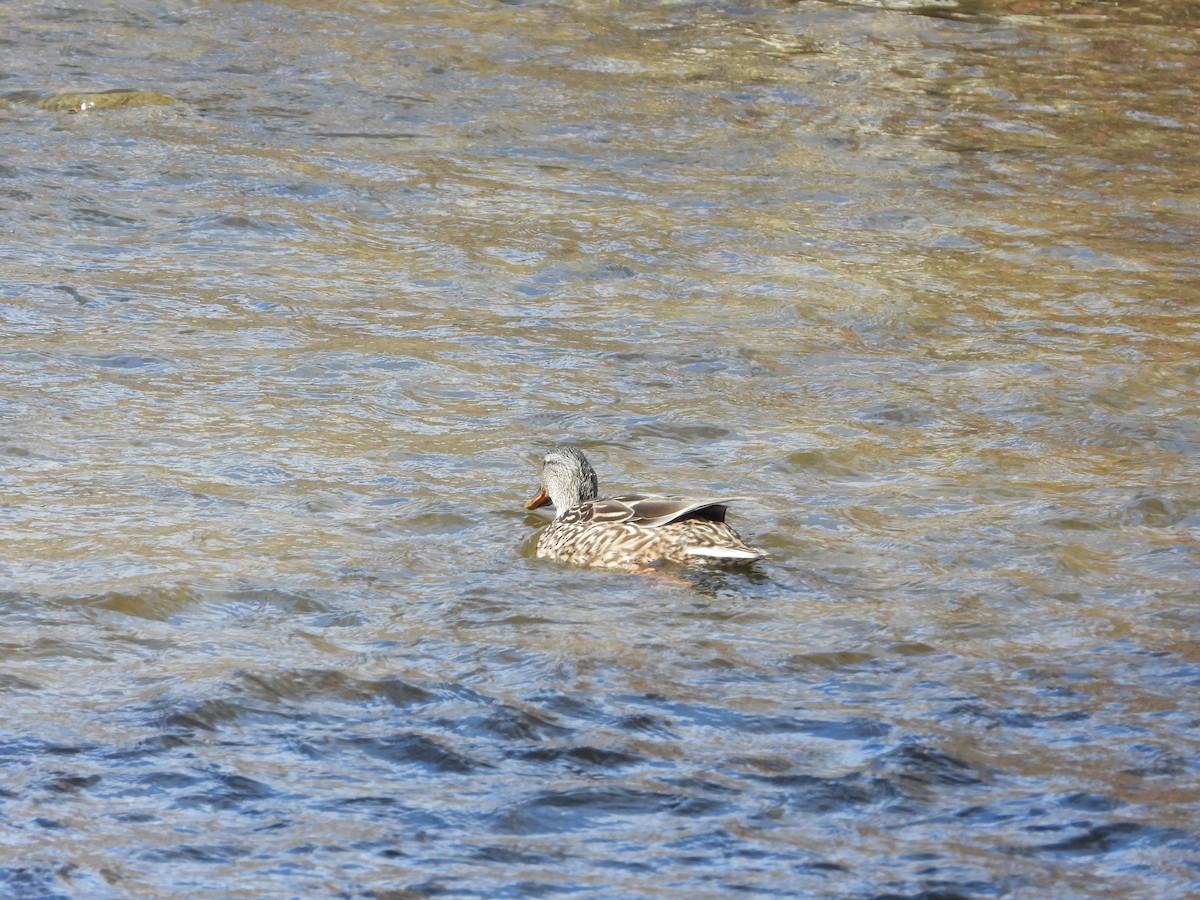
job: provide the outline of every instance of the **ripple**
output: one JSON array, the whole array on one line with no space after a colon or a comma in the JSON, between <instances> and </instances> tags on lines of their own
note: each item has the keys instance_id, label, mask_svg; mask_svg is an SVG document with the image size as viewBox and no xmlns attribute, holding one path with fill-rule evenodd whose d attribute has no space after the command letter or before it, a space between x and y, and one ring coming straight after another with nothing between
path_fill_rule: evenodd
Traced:
<instances>
[{"instance_id":1,"label":"ripple","mask_svg":"<svg viewBox=\"0 0 1200 900\"><path fill-rule=\"evenodd\" d=\"M540 792L491 816L493 830L514 834L564 833L592 827L606 820L632 815L656 815L663 812L673 812L683 815L691 815L691 798L671 793L623 788L579 788L570 790Z\"/></svg>"},{"instance_id":2,"label":"ripple","mask_svg":"<svg viewBox=\"0 0 1200 900\"><path fill-rule=\"evenodd\" d=\"M1083 833L1058 841L1041 845L1037 849L1041 852L1047 852L1065 855L1098 855L1148 844L1157 848L1177 846L1196 847L1197 843L1196 837L1175 829L1167 829L1130 822L1114 822L1090 827Z\"/></svg>"},{"instance_id":3,"label":"ripple","mask_svg":"<svg viewBox=\"0 0 1200 900\"><path fill-rule=\"evenodd\" d=\"M589 769L616 769L642 762L640 758L627 752L587 746L576 747L538 748L523 752L519 757L527 762L546 763L562 763L574 771L585 771Z\"/></svg>"},{"instance_id":4,"label":"ripple","mask_svg":"<svg viewBox=\"0 0 1200 900\"><path fill-rule=\"evenodd\" d=\"M986 768L952 756L933 747L914 742L906 742L875 759L875 766L883 771L895 774L901 784L913 786L937 786L956 787L974 785L993 780L993 774Z\"/></svg>"},{"instance_id":5,"label":"ripple","mask_svg":"<svg viewBox=\"0 0 1200 900\"><path fill-rule=\"evenodd\" d=\"M205 786L204 790L179 796L173 801L173 805L183 808L197 807L218 810L244 807L275 796L276 792L266 785L253 779L234 774L220 773L213 773L202 782ZM160 778L155 786L161 788L165 786ZM177 782L171 786L177 788L183 785Z\"/></svg>"},{"instance_id":6,"label":"ripple","mask_svg":"<svg viewBox=\"0 0 1200 900\"><path fill-rule=\"evenodd\" d=\"M466 774L486 765L446 746L434 739L424 735L409 733L384 738L368 739L349 739L343 742L344 749L361 752L371 757L399 765L411 765L438 773Z\"/></svg>"}]
</instances>

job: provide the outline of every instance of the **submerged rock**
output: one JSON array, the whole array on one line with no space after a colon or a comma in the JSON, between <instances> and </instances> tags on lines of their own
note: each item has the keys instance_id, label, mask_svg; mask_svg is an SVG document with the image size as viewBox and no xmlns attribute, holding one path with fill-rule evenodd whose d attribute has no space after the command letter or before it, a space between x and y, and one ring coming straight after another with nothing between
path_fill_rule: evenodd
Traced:
<instances>
[{"instance_id":1,"label":"submerged rock","mask_svg":"<svg viewBox=\"0 0 1200 900\"><path fill-rule=\"evenodd\" d=\"M127 89L118 89L109 91L89 92L72 92L59 94L43 99L40 104L41 109L56 112L81 112L93 110L126 108L174 104L178 102L176 98L158 92Z\"/></svg>"}]
</instances>

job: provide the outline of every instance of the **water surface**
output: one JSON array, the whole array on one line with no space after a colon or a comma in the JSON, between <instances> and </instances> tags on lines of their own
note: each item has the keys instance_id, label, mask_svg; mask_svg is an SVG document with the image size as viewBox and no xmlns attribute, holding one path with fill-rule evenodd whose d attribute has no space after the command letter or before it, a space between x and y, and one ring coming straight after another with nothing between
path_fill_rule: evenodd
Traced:
<instances>
[{"instance_id":1,"label":"water surface","mask_svg":"<svg viewBox=\"0 0 1200 900\"><path fill-rule=\"evenodd\" d=\"M891 3L129 3L92 10L14 1L1 12L0 116L7 140L0 166L0 659L0 882L9 897L529 896L1179 896L1200 891L1200 730L1199 491L1200 49L1193 3ZM753 572L668 580L575 569L532 559L536 457L561 440L586 448L606 488L747 496L730 521L773 556ZM89 92L151 91L160 101L98 104Z\"/></svg>"}]
</instances>

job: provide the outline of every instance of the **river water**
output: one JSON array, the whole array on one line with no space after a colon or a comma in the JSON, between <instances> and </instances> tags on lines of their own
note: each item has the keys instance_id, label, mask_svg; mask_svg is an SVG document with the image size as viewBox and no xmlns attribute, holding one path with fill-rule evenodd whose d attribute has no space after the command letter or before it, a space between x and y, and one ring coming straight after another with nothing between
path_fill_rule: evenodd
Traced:
<instances>
[{"instance_id":1,"label":"river water","mask_svg":"<svg viewBox=\"0 0 1200 900\"><path fill-rule=\"evenodd\" d=\"M72 5L14 0L0 8L0 644L0 895L21 898L673 896L989 897L1200 896L1200 361L1200 10L1194 2L1003 0L919 5L806 2L123 2ZM731 508L730 522L772 557L749 572L648 578L535 560L537 457L560 441L586 448L605 487L753 498Z\"/></svg>"}]
</instances>

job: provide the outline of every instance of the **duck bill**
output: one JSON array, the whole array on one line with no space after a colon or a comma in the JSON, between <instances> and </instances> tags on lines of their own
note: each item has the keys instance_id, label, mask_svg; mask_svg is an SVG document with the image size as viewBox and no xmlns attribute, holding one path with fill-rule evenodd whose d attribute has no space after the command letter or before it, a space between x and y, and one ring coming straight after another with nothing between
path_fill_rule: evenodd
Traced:
<instances>
[{"instance_id":1,"label":"duck bill","mask_svg":"<svg viewBox=\"0 0 1200 900\"><path fill-rule=\"evenodd\" d=\"M527 510L533 510L550 504L551 500L544 487L541 487L537 495L525 503L524 506Z\"/></svg>"}]
</instances>

